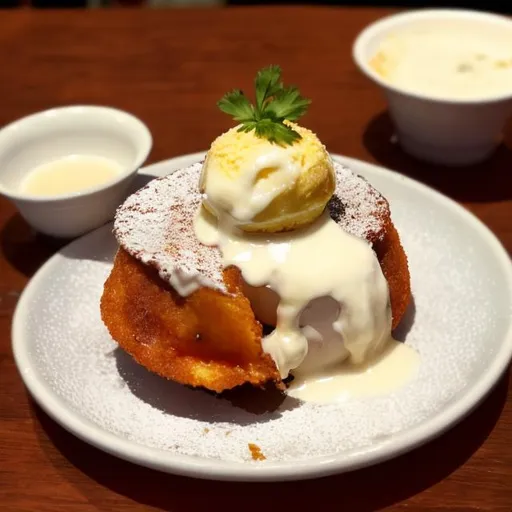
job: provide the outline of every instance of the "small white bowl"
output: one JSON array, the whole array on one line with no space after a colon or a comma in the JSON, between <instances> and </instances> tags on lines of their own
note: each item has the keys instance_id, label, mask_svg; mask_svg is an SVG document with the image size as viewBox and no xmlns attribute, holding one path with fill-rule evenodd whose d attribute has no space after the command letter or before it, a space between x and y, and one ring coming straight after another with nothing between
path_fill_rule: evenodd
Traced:
<instances>
[{"instance_id":1,"label":"small white bowl","mask_svg":"<svg viewBox=\"0 0 512 512\"><path fill-rule=\"evenodd\" d=\"M38 231L51 236L69 238L81 235L111 220L118 205L122 202L129 191L129 187L138 170L145 161L152 147L152 137L146 125L131 114L112 108L96 106L70 106L52 109L31 115L9 124L0 131L0 193L11 199L27 222ZM39 165L74 154L96 156L111 159L123 169L115 178L103 184L73 193L51 196L38 197L23 192L20 187L27 174Z\"/></svg>"},{"instance_id":2,"label":"small white bowl","mask_svg":"<svg viewBox=\"0 0 512 512\"><path fill-rule=\"evenodd\" d=\"M453 21L471 27L477 33L494 32L500 31L512 37L512 20L505 17L488 13L466 10L437 9L412 11L383 18L365 28L356 39L353 48L353 58L362 72L382 88L388 100L390 115L394 123L399 142L405 151L420 159L444 165L455 166L474 164L483 161L492 154L501 140L503 129L508 118L512 113L512 90L507 94L468 99L439 98L405 89L387 81L371 68L369 63L384 39L392 33L413 27L434 27L441 22Z\"/></svg>"}]
</instances>

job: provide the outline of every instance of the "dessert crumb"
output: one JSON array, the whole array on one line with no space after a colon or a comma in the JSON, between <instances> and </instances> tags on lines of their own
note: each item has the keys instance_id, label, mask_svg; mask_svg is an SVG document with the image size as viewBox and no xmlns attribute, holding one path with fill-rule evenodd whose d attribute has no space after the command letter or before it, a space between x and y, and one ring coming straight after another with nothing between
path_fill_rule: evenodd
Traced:
<instances>
[{"instance_id":1,"label":"dessert crumb","mask_svg":"<svg viewBox=\"0 0 512 512\"><path fill-rule=\"evenodd\" d=\"M249 442L248 447L251 453L252 459L261 461L262 460L266 460L266 458L258 445Z\"/></svg>"},{"instance_id":2,"label":"dessert crumb","mask_svg":"<svg viewBox=\"0 0 512 512\"><path fill-rule=\"evenodd\" d=\"M209 433L210 429L208 428L204 428L204 432L205 434Z\"/></svg>"}]
</instances>

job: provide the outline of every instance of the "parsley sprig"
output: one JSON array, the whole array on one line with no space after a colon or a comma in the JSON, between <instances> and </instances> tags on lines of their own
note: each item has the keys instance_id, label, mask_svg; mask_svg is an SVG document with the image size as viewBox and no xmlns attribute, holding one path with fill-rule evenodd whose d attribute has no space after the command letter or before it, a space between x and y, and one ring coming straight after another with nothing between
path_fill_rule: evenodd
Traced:
<instances>
[{"instance_id":1,"label":"parsley sprig","mask_svg":"<svg viewBox=\"0 0 512 512\"><path fill-rule=\"evenodd\" d=\"M300 134L283 121L295 121L305 114L310 104L311 100L302 97L297 87L293 86L284 86L281 80L281 69L277 64L261 69L257 74L255 80L255 96L256 102L254 106L240 89L229 91L217 104L220 110L232 116L234 120L241 124L238 131L247 132L254 130L256 135L278 145L291 145L297 140L301 138Z\"/></svg>"}]
</instances>

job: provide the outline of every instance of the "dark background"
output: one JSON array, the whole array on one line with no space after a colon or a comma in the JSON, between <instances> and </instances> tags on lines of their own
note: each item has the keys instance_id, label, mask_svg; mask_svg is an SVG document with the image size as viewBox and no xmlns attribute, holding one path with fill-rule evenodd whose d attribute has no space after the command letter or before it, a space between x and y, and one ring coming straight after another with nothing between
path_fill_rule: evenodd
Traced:
<instances>
[{"instance_id":1,"label":"dark background","mask_svg":"<svg viewBox=\"0 0 512 512\"><path fill-rule=\"evenodd\" d=\"M368 6L412 8L436 8L441 7L466 8L499 12L505 14L512 14L512 0L397 0L334 0L312 1L272 0L225 0L225 4L230 5L303 5L358 6L362 7ZM56 8L83 7L87 6L87 0L0 0L0 8L18 7L22 5L30 5L41 8ZM101 2L106 6L112 5L141 6L145 4L145 0L105 0Z\"/></svg>"},{"instance_id":2,"label":"dark background","mask_svg":"<svg viewBox=\"0 0 512 512\"><path fill-rule=\"evenodd\" d=\"M240 5L256 5L260 4L273 5L287 5L298 4L302 5L361 6L395 7L412 8L435 8L442 7L465 8L501 12L507 14L512 14L512 0L443 0L433 0L427 1L423 0L342 0L308 1L294 1L280 0L282 1L272 0L264 1L258 0L228 0L227 4Z\"/></svg>"}]
</instances>

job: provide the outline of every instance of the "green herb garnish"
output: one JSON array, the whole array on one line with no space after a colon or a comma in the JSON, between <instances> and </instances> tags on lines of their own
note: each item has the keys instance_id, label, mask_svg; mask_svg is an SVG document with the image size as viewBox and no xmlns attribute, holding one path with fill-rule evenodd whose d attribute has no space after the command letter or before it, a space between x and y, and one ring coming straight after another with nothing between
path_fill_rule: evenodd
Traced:
<instances>
[{"instance_id":1,"label":"green herb garnish","mask_svg":"<svg viewBox=\"0 0 512 512\"><path fill-rule=\"evenodd\" d=\"M295 121L305 114L312 100L301 97L298 87L290 86L285 87L281 80L281 70L279 66L274 65L261 69L255 77L256 105L251 104L241 90L233 90L225 94L217 104L220 110L232 116L234 120L242 124L237 131L246 132L254 130L256 135L278 145L291 145L297 140L301 138L300 134L284 123L285 120Z\"/></svg>"}]
</instances>

